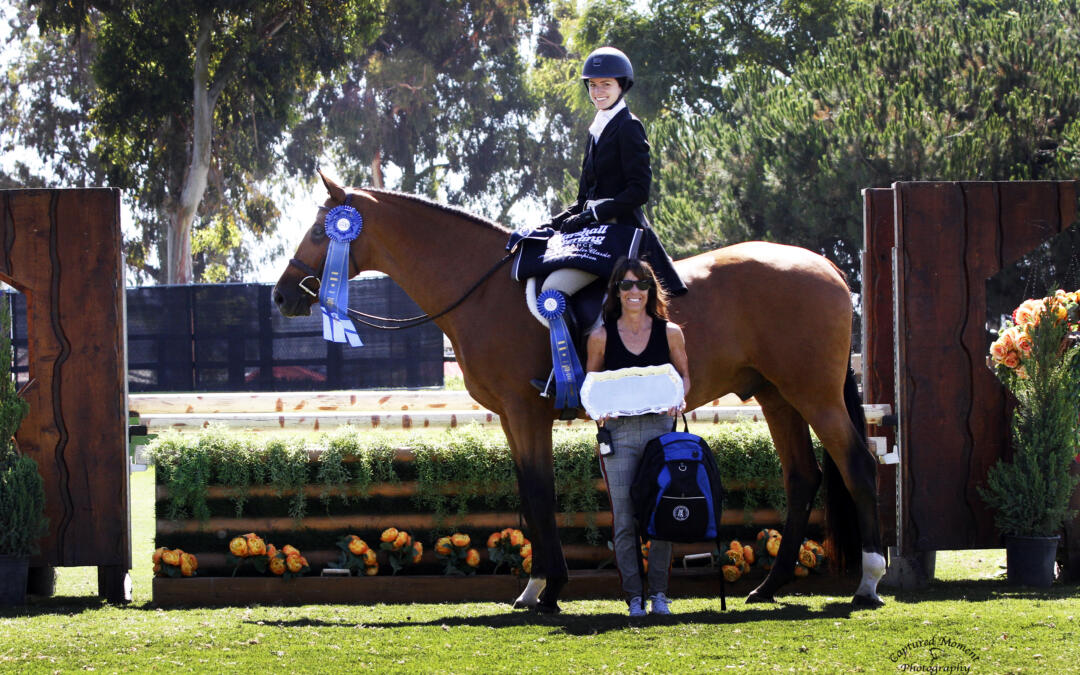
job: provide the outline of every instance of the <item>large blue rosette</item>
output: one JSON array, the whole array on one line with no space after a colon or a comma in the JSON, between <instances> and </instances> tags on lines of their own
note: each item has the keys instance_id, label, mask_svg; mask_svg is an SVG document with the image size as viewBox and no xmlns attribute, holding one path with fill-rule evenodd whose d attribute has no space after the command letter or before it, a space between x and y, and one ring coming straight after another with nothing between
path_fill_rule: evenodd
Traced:
<instances>
[{"instance_id":1,"label":"large blue rosette","mask_svg":"<svg viewBox=\"0 0 1080 675\"><path fill-rule=\"evenodd\" d=\"M323 337L328 341L341 343L348 342L351 347L360 347L362 343L352 322L348 317L348 270L350 243L361 233L363 222L361 214L352 206L344 205L330 209L325 220L325 228L329 241L319 297L323 318Z\"/></svg>"}]
</instances>

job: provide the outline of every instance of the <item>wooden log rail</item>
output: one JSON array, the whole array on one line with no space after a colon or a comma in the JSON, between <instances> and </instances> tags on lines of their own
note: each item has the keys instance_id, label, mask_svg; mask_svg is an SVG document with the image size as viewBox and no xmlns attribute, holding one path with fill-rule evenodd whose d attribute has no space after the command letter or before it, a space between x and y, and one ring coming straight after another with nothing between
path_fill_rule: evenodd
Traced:
<instances>
[{"instance_id":1,"label":"wooden log rail","mask_svg":"<svg viewBox=\"0 0 1080 675\"><path fill-rule=\"evenodd\" d=\"M468 423L499 428L499 416L483 408L464 391L444 391L386 390L381 391L311 393L276 393L134 394L129 396L129 408L150 433L160 433L167 430L198 431L213 424L252 431L282 430L299 431L319 431L350 425L360 428L409 429L454 427ZM762 420L760 407L752 402L743 403L736 396L728 395L687 413L691 422L716 424L742 420ZM868 404L863 407L869 424L879 424L889 412L888 406ZM593 422L585 420L555 423L571 427Z\"/></svg>"}]
</instances>

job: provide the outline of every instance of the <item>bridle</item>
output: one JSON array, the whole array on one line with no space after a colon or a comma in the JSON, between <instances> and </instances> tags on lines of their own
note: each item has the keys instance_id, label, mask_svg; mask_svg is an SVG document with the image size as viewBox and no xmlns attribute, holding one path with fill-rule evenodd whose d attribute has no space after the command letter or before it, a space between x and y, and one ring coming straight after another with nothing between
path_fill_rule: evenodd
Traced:
<instances>
[{"instance_id":1,"label":"bridle","mask_svg":"<svg viewBox=\"0 0 1080 675\"><path fill-rule=\"evenodd\" d=\"M453 303L434 315L424 314L402 319L372 315L350 308L345 309L351 319L363 325L380 330L400 330L419 326L444 316L464 302L472 293L491 277L514 256L515 252L511 251L499 260ZM288 263L307 275L298 282L299 289L318 300L321 283L320 273L303 261L293 257ZM305 284L311 279L316 285L314 289ZM320 210L330 208L321 205ZM381 324L371 323L371 321L383 322Z\"/></svg>"}]
</instances>

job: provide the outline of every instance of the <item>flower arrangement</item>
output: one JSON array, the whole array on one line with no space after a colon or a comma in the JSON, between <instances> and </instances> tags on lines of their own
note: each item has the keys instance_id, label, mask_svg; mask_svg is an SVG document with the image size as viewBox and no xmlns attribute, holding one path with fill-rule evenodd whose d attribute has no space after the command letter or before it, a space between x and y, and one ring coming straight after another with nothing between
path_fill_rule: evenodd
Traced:
<instances>
[{"instance_id":1,"label":"flower arrangement","mask_svg":"<svg viewBox=\"0 0 1080 675\"><path fill-rule=\"evenodd\" d=\"M198 562L196 556L185 552L180 549L170 549L166 547L160 547L153 552L153 571L155 576L170 577L170 578L195 576L198 568Z\"/></svg>"},{"instance_id":2,"label":"flower arrangement","mask_svg":"<svg viewBox=\"0 0 1080 675\"><path fill-rule=\"evenodd\" d=\"M471 541L469 535L462 533L455 533L451 535L439 538L435 545L435 552L437 559L444 563L444 573L448 575L471 575L476 573L480 561L479 552L474 548L469 548Z\"/></svg>"},{"instance_id":3,"label":"flower arrangement","mask_svg":"<svg viewBox=\"0 0 1080 675\"><path fill-rule=\"evenodd\" d=\"M245 566L249 565L261 574L265 574L272 556L268 555L269 549L273 549L273 545L268 546L264 540L255 533L251 532L234 538L229 542L229 551L226 557L227 562L234 568L233 577Z\"/></svg>"},{"instance_id":4,"label":"flower arrangement","mask_svg":"<svg viewBox=\"0 0 1080 675\"><path fill-rule=\"evenodd\" d=\"M771 570L775 563L783 536L777 530L765 528L759 532L753 544L742 544L737 540L732 540L729 544L728 550L721 556L722 572L726 581L734 582L749 572L756 562L763 570ZM794 572L796 577L806 577L811 572L821 572L825 558L824 548L814 540L804 539L798 554Z\"/></svg>"},{"instance_id":5,"label":"flower arrangement","mask_svg":"<svg viewBox=\"0 0 1080 675\"><path fill-rule=\"evenodd\" d=\"M504 564L508 566L512 575L527 577L532 573L532 548L531 543L520 530L512 528L506 528L501 531L493 532L486 541L490 560L495 564L495 573Z\"/></svg>"},{"instance_id":6,"label":"flower arrangement","mask_svg":"<svg viewBox=\"0 0 1080 675\"><path fill-rule=\"evenodd\" d=\"M286 545L280 550L273 549L268 557L268 565L270 570L274 575L281 576L286 580L305 575L310 571L310 566L304 556L294 546Z\"/></svg>"},{"instance_id":7,"label":"flower arrangement","mask_svg":"<svg viewBox=\"0 0 1080 675\"><path fill-rule=\"evenodd\" d=\"M388 553L388 557L394 576L407 565L419 563L423 550L421 542L414 542L408 532L391 527L384 530L380 536L380 548Z\"/></svg>"},{"instance_id":8,"label":"flower arrangement","mask_svg":"<svg viewBox=\"0 0 1080 675\"><path fill-rule=\"evenodd\" d=\"M1005 323L988 352L997 375L1015 397L1017 404L1011 422L1013 455L1010 461L1000 460L988 471L986 487L978 487L981 496L995 512L995 525L1004 535L1052 537L1073 514L1067 507L1077 481L1069 472L1080 439L1080 291L1068 292L1057 290L1051 296L1023 301Z\"/></svg>"},{"instance_id":9,"label":"flower arrangement","mask_svg":"<svg viewBox=\"0 0 1080 675\"><path fill-rule=\"evenodd\" d=\"M346 569L358 575L372 576L377 575L379 567L377 560L376 552L370 548L366 542L355 534L349 534L339 539L336 544L341 551L339 559L333 567L337 569Z\"/></svg>"}]
</instances>

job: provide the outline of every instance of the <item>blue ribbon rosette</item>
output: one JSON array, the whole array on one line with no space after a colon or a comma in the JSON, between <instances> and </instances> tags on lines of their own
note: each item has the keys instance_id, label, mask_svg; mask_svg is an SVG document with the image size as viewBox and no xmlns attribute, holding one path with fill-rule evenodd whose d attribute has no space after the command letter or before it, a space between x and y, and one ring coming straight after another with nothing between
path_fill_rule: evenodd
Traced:
<instances>
[{"instance_id":1,"label":"blue ribbon rosette","mask_svg":"<svg viewBox=\"0 0 1080 675\"><path fill-rule=\"evenodd\" d=\"M325 229L329 242L319 296L323 319L323 338L329 341L341 343L348 342L351 347L360 347L362 343L348 314L348 268L350 244L359 235L363 225L362 215L350 205L336 206L328 212L325 221Z\"/></svg>"},{"instance_id":2,"label":"blue ribbon rosette","mask_svg":"<svg viewBox=\"0 0 1080 675\"><path fill-rule=\"evenodd\" d=\"M540 294L536 300L538 312L549 324L556 392L554 405L556 409L575 408L579 406L579 391L584 375L573 341L564 317L567 307L567 300L563 293L555 289L548 289Z\"/></svg>"}]
</instances>

